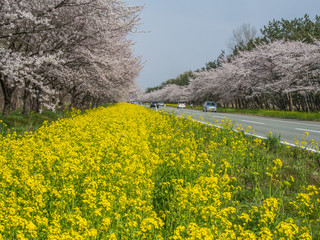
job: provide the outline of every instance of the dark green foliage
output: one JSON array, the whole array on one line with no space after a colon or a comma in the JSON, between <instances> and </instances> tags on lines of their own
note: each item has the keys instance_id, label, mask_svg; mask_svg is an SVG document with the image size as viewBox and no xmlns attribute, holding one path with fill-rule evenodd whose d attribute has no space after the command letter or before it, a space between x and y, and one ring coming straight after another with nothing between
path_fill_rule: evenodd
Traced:
<instances>
[{"instance_id":1,"label":"dark green foliage","mask_svg":"<svg viewBox=\"0 0 320 240\"><path fill-rule=\"evenodd\" d=\"M206 66L201 68L201 70L196 70L197 72L202 71L207 71L211 69L215 69L222 66L222 62L225 58L226 54L225 55L225 51L222 50L220 54L216 60L208 62L207 64L206 62Z\"/></svg>"},{"instance_id":2,"label":"dark green foliage","mask_svg":"<svg viewBox=\"0 0 320 240\"><path fill-rule=\"evenodd\" d=\"M161 83L161 85L151 88L147 88L145 92L147 93L159 90L163 88L167 85L173 84L177 85L182 86L188 85L190 81L189 80L189 79L194 77L193 73L192 71L188 71L181 74L174 79L170 79L166 81Z\"/></svg>"},{"instance_id":3,"label":"dark green foliage","mask_svg":"<svg viewBox=\"0 0 320 240\"><path fill-rule=\"evenodd\" d=\"M304 42L311 43L316 39L320 40L320 17L318 16L315 17L315 21L312 21L306 13L303 18L296 18L292 20L285 20L285 19L269 21L268 25L260 29L261 36L250 40L247 44L241 43L234 47L232 55L228 56L231 57L236 55L242 51L249 51L253 49L260 44L272 42L277 40L294 41L300 41Z\"/></svg>"},{"instance_id":4,"label":"dark green foliage","mask_svg":"<svg viewBox=\"0 0 320 240\"><path fill-rule=\"evenodd\" d=\"M276 136L274 136L271 134L269 134L266 139L265 141L266 145L266 147L268 150L277 151L279 148L280 150L281 144L281 139L280 135Z\"/></svg>"},{"instance_id":5,"label":"dark green foliage","mask_svg":"<svg viewBox=\"0 0 320 240\"><path fill-rule=\"evenodd\" d=\"M26 115L23 115L20 111L16 111L11 113L7 116L0 115L0 119L3 123L0 123L0 134L5 135L9 133L13 133L14 131L19 135L23 135L24 132L34 131L40 127L41 127L44 121L51 122L51 121L55 121L59 118L63 118L65 114L64 112L60 112L44 111L41 113L36 113L32 112Z\"/></svg>"},{"instance_id":6,"label":"dark green foliage","mask_svg":"<svg viewBox=\"0 0 320 240\"><path fill-rule=\"evenodd\" d=\"M272 42L272 41L284 39L284 40L301 41L309 43L312 43L314 39L320 39L320 17L318 16L315 17L314 23L307 14L302 18L296 18L292 20L287 20L283 19L279 20L274 20L269 22L268 25L261 29L262 37L266 42Z\"/></svg>"}]
</instances>

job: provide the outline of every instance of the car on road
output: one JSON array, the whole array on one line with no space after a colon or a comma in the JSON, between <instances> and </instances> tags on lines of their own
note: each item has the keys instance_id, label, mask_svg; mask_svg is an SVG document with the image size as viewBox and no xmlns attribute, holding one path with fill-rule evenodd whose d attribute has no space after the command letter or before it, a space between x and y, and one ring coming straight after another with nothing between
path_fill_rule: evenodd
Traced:
<instances>
[{"instance_id":1,"label":"car on road","mask_svg":"<svg viewBox=\"0 0 320 240\"><path fill-rule=\"evenodd\" d=\"M151 101L150 105L150 109L151 108L155 107L156 108L164 107L164 105L163 101Z\"/></svg>"},{"instance_id":2,"label":"car on road","mask_svg":"<svg viewBox=\"0 0 320 240\"><path fill-rule=\"evenodd\" d=\"M159 101L158 103L158 107L163 107L164 106L164 102L163 101Z\"/></svg>"},{"instance_id":3,"label":"car on road","mask_svg":"<svg viewBox=\"0 0 320 240\"><path fill-rule=\"evenodd\" d=\"M205 103L204 101L203 108L203 112L209 112L207 111L217 112L217 107L215 102L211 101L206 101Z\"/></svg>"},{"instance_id":4,"label":"car on road","mask_svg":"<svg viewBox=\"0 0 320 240\"><path fill-rule=\"evenodd\" d=\"M158 102L156 101L151 101L150 106L150 108L156 107L157 109L158 106Z\"/></svg>"},{"instance_id":5,"label":"car on road","mask_svg":"<svg viewBox=\"0 0 320 240\"><path fill-rule=\"evenodd\" d=\"M179 102L178 100L177 108L182 108L182 109L186 107L186 102L182 100L180 100Z\"/></svg>"}]
</instances>

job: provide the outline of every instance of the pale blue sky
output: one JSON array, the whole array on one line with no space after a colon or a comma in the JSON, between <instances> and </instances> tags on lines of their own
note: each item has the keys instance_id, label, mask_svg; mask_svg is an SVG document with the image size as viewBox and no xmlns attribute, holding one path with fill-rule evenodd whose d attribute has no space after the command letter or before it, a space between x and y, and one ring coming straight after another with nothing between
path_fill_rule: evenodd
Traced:
<instances>
[{"instance_id":1,"label":"pale blue sky","mask_svg":"<svg viewBox=\"0 0 320 240\"><path fill-rule=\"evenodd\" d=\"M147 87L154 87L171 78L175 78L180 74L186 71L199 69L205 66L205 63L215 60L221 52L221 50L227 50L227 43L232 35L232 31L245 23L255 27L260 34L260 29L274 19L279 20L282 18L289 20L302 17L307 13L313 21L316 15L320 15L320 0L263 0L175 0L122 0L131 5L145 5L140 16L141 22L140 31L147 31L147 33L140 33L131 37L135 42L134 50L136 55L141 57L145 62L143 70L137 80L141 89L144 91Z\"/></svg>"}]
</instances>

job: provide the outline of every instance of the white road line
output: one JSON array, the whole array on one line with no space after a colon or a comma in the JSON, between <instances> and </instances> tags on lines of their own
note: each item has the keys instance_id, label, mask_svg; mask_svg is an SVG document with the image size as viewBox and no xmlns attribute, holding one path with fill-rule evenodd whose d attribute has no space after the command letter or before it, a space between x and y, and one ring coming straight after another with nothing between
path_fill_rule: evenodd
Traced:
<instances>
[{"instance_id":1,"label":"white road line","mask_svg":"<svg viewBox=\"0 0 320 240\"><path fill-rule=\"evenodd\" d=\"M303 123L302 121L304 120L297 120L293 119L289 120L289 118L287 121L281 120L270 119L272 117L266 117L264 118L268 118L268 121L279 122L292 124L296 124L303 125L307 126L320 127L320 125L318 125L307 123Z\"/></svg>"},{"instance_id":2,"label":"white road line","mask_svg":"<svg viewBox=\"0 0 320 240\"><path fill-rule=\"evenodd\" d=\"M241 120L241 121L251 123L264 125L265 123L258 122L245 120Z\"/></svg>"},{"instance_id":3,"label":"white road line","mask_svg":"<svg viewBox=\"0 0 320 240\"><path fill-rule=\"evenodd\" d=\"M227 117L215 116L212 117L215 118L227 119Z\"/></svg>"},{"instance_id":4,"label":"white road line","mask_svg":"<svg viewBox=\"0 0 320 240\"><path fill-rule=\"evenodd\" d=\"M227 117L223 117L214 115L209 115L201 113L195 113L191 112L193 113L187 113L191 115L191 116L196 115L204 117L209 117L216 118L227 119Z\"/></svg>"},{"instance_id":5,"label":"white road line","mask_svg":"<svg viewBox=\"0 0 320 240\"><path fill-rule=\"evenodd\" d=\"M313 152L318 153L320 153L320 151L315 149L309 148L298 146L292 143L288 143L287 141L280 141L280 143L286 145L290 146L297 147ZM197 120L194 120L203 124L209 125L214 127L223 128L220 126L216 125L201 121ZM262 136L254 134L248 133L245 132L246 135L250 135L255 137L263 139L267 139L267 137ZM233 131L238 132L237 130L233 129Z\"/></svg>"},{"instance_id":6,"label":"white road line","mask_svg":"<svg viewBox=\"0 0 320 240\"><path fill-rule=\"evenodd\" d=\"M308 126L315 127L320 127L320 125L313 124L309 123L303 123L303 120L288 119L286 120L274 119L270 119L273 117L263 116L256 116L258 117L247 116L247 118L258 119L263 118L267 118L269 122L270 121L275 122L280 122L288 124L296 124ZM213 117L214 116L218 118L217 114L225 116L223 117L219 116L220 118L224 118L225 117L229 119L230 119L232 115L242 117L244 116L240 114L230 114L231 116L229 117L224 115L226 114L222 113L214 113ZM192 110L192 112L196 112L199 110Z\"/></svg>"},{"instance_id":7,"label":"white road line","mask_svg":"<svg viewBox=\"0 0 320 240\"><path fill-rule=\"evenodd\" d=\"M303 120L288 119L286 120L274 119L270 119L273 117L263 116L256 116L258 117L247 116L247 118L257 119L264 118L268 119L268 121L276 122L280 122L288 124L296 124L303 125L307 126L320 127L320 125L313 124L309 123L303 123ZM239 116L239 114L234 114L235 116ZM224 114L220 113L218 113L222 115ZM242 114L241 116L243 116ZM227 118L229 118L228 116Z\"/></svg>"},{"instance_id":8,"label":"white road line","mask_svg":"<svg viewBox=\"0 0 320 240\"><path fill-rule=\"evenodd\" d=\"M279 142L285 145L299 147L307 150L313 152L320 153L319 149L314 149L298 146L292 143L288 143L287 141L281 141ZM192 120L199 122L203 124L209 125L215 127L221 128L221 126L220 126L206 122L195 119ZM245 134L249 135L263 139L266 139L267 137L262 136L250 133L246 133L245 131ZM307 129L296 128L296 130L298 130L314 132L320 133L320 131L309 130ZM276 121L280 122L293 123L291 122L284 121L278 120L269 120L276 122ZM264 124L266 123L255 122L254 123L260 124ZM246 121L251 123L254 121ZM237 132L237 130L233 129L233 131ZM309 125L312 126L319 126L317 125ZM303 123L301 124L306 125L308 124L303 124ZM245 121L247 120L243 120L241 121ZM215 117L217 117L216 115ZM221 116L220 118L222 118ZM223 118L225 118L224 116ZM227 116L226 118L228 118Z\"/></svg>"},{"instance_id":9,"label":"white road line","mask_svg":"<svg viewBox=\"0 0 320 240\"><path fill-rule=\"evenodd\" d=\"M320 131L311 130L307 129L295 128L297 130L306 131L304 132L309 132L320 133Z\"/></svg>"}]
</instances>

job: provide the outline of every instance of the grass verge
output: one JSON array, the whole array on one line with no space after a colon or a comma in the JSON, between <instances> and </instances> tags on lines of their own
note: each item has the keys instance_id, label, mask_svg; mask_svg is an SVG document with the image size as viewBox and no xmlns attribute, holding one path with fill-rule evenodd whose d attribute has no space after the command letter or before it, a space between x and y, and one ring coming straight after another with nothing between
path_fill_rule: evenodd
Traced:
<instances>
[{"instance_id":1,"label":"grass verge","mask_svg":"<svg viewBox=\"0 0 320 240\"><path fill-rule=\"evenodd\" d=\"M44 111L41 113L36 113L32 112L26 115L21 114L21 111L14 111L16 112L12 112L7 116L0 115L0 121L4 124L0 124L0 135L4 135L15 132L18 134L16 135L23 135L25 131L26 132L32 132L42 126L45 121L49 123L57 120L60 118L64 118L66 115L67 117L66 112L59 111L55 112L49 111Z\"/></svg>"}]
</instances>

